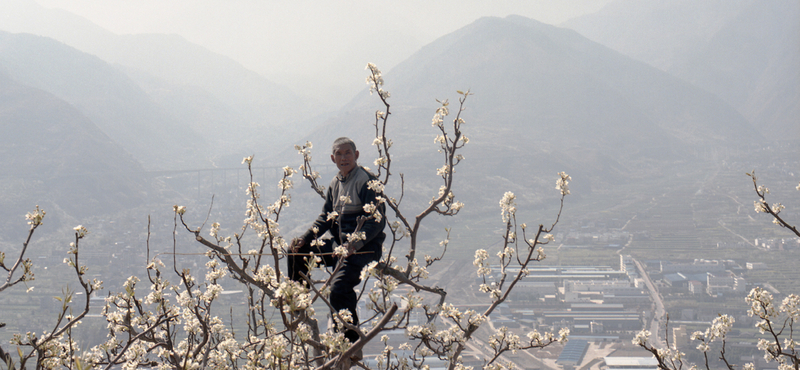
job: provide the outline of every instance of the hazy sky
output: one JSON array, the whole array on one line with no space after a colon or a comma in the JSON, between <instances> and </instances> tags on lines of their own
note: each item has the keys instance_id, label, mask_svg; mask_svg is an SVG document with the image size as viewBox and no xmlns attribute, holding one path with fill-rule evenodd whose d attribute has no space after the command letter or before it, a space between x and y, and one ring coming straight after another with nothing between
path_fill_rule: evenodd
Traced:
<instances>
[{"instance_id":1,"label":"hazy sky","mask_svg":"<svg viewBox=\"0 0 800 370\"><path fill-rule=\"evenodd\" d=\"M337 89L336 85L350 86L354 75L363 75L363 69L367 62L373 62L386 71L406 58L420 47L483 16L504 16L515 13L553 25L579 15L596 11L611 0L515 0L511 1L433 0L349 0L319 1L305 0L283 1L261 0L35 0L45 7L64 9L86 18L117 34L144 33L171 33L178 34L193 42L230 57L273 80L299 90L298 86L312 86L317 79L332 79L330 89Z\"/></svg>"}]
</instances>

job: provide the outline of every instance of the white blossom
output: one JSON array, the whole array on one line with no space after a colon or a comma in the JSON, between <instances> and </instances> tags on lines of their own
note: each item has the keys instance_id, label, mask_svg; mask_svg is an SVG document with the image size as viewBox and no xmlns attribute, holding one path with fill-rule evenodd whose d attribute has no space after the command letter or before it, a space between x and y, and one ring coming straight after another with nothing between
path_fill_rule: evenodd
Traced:
<instances>
[{"instance_id":1,"label":"white blossom","mask_svg":"<svg viewBox=\"0 0 800 370\"><path fill-rule=\"evenodd\" d=\"M28 220L28 224L33 226L37 226L42 224L42 221L46 213L44 210L40 210L38 205L37 205L35 210L26 214L26 219Z\"/></svg>"},{"instance_id":2,"label":"white blossom","mask_svg":"<svg viewBox=\"0 0 800 370\"><path fill-rule=\"evenodd\" d=\"M509 222L510 218L515 214L516 210L515 195L511 192L506 192L502 198L499 203L501 210L501 214L503 222Z\"/></svg>"},{"instance_id":3,"label":"white blossom","mask_svg":"<svg viewBox=\"0 0 800 370\"><path fill-rule=\"evenodd\" d=\"M559 175L559 179L557 180L557 184L555 188L560 191L562 196L570 194L570 193L568 185L571 178L569 175L564 172L561 172L557 175Z\"/></svg>"},{"instance_id":4,"label":"white blossom","mask_svg":"<svg viewBox=\"0 0 800 370\"><path fill-rule=\"evenodd\" d=\"M441 106L437 109L433 117L432 122L432 126L436 127L443 128L443 118L449 115L449 109L448 107L449 103L446 99L445 101L441 102Z\"/></svg>"},{"instance_id":5,"label":"white blossom","mask_svg":"<svg viewBox=\"0 0 800 370\"><path fill-rule=\"evenodd\" d=\"M289 179L285 178L281 178L283 179L279 180L279 184L278 185L281 190L287 190L292 188L293 186L293 181Z\"/></svg>"},{"instance_id":6,"label":"white blossom","mask_svg":"<svg viewBox=\"0 0 800 370\"><path fill-rule=\"evenodd\" d=\"M349 243L355 243L359 241L366 240L366 235L364 231L357 231L359 232L355 232L347 234L346 236Z\"/></svg>"},{"instance_id":7,"label":"white blossom","mask_svg":"<svg viewBox=\"0 0 800 370\"><path fill-rule=\"evenodd\" d=\"M632 341L633 344L638 346L642 346L646 344L651 334L650 331L646 330L642 330L636 334Z\"/></svg>"},{"instance_id":8,"label":"white blossom","mask_svg":"<svg viewBox=\"0 0 800 370\"><path fill-rule=\"evenodd\" d=\"M339 216L338 212L334 211L327 213L327 217L326 220L329 221L334 220Z\"/></svg>"},{"instance_id":9,"label":"white blossom","mask_svg":"<svg viewBox=\"0 0 800 370\"><path fill-rule=\"evenodd\" d=\"M491 270L487 261L488 259L488 254L486 250L482 249L475 250L475 259L473 263L474 266L479 267L477 272L478 276L484 276L490 274Z\"/></svg>"},{"instance_id":10,"label":"white blossom","mask_svg":"<svg viewBox=\"0 0 800 370\"><path fill-rule=\"evenodd\" d=\"M211 237L217 238L220 226L221 225L217 222L213 222L212 227L209 233Z\"/></svg>"},{"instance_id":11,"label":"white blossom","mask_svg":"<svg viewBox=\"0 0 800 370\"><path fill-rule=\"evenodd\" d=\"M87 229L82 225L79 225L73 228L73 229L76 233L78 237L78 238L82 238L87 234L89 233Z\"/></svg>"},{"instance_id":12,"label":"white blossom","mask_svg":"<svg viewBox=\"0 0 800 370\"><path fill-rule=\"evenodd\" d=\"M796 294L791 294L784 299L780 307L780 310L785 313L792 319L796 322L800 322L800 297Z\"/></svg>"},{"instance_id":13,"label":"white blossom","mask_svg":"<svg viewBox=\"0 0 800 370\"><path fill-rule=\"evenodd\" d=\"M756 213L766 213L768 209L769 209L767 204L764 200L760 199L754 201L754 208Z\"/></svg>"},{"instance_id":14,"label":"white blossom","mask_svg":"<svg viewBox=\"0 0 800 370\"><path fill-rule=\"evenodd\" d=\"M380 194L384 192L384 185L381 181L377 180L370 180L367 184L368 189L373 190L375 193Z\"/></svg>"},{"instance_id":15,"label":"white blossom","mask_svg":"<svg viewBox=\"0 0 800 370\"><path fill-rule=\"evenodd\" d=\"M340 245L334 248L334 255L341 257L346 256L349 254L349 250L344 245Z\"/></svg>"}]
</instances>

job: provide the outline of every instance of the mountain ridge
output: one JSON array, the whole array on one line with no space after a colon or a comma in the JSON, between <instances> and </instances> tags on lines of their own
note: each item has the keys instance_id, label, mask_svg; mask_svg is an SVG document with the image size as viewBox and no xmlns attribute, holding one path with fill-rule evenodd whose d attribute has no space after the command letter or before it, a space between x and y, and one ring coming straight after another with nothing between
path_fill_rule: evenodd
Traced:
<instances>
[{"instance_id":1,"label":"mountain ridge","mask_svg":"<svg viewBox=\"0 0 800 370\"><path fill-rule=\"evenodd\" d=\"M0 125L4 133L0 138L0 155L4 159L0 165L0 195L2 207L0 214L7 220L17 219L31 210L34 204L54 213L48 219L57 226L69 221L120 211L141 203L152 189L141 174L144 170L131 154L122 149L74 106L43 90L27 86L14 81L6 72L0 70ZM0 235L15 235L19 233L7 222L0 224Z\"/></svg>"},{"instance_id":2,"label":"mountain ridge","mask_svg":"<svg viewBox=\"0 0 800 370\"><path fill-rule=\"evenodd\" d=\"M542 200L553 185L546 175L565 171L577 178L574 195L588 199L596 192L602 193L622 182L650 181L667 176L674 166L695 167L710 160L720 160L728 150L763 138L739 113L719 98L676 77L589 40L572 30L547 25L522 17L510 16L505 18L486 17L429 44L384 75L384 89L390 92L391 114L388 135L393 141L393 173L405 173L405 184L415 184L404 193L407 198L425 201L438 186L435 170L438 157L433 141L438 132L429 125L440 100L450 99L451 120L457 107L455 90L471 91L462 117L466 122L463 131L471 140L462 153L467 159L457 170L463 180L456 196L467 196L479 211L490 211L497 203L486 199L501 198L498 188L524 194L528 207ZM364 164L370 167L374 153L368 145L374 136L374 111L383 109L378 98L364 90L335 116L306 137L325 153L326 145L339 136L351 136L359 146ZM299 161L297 154L288 149L281 158L286 161Z\"/></svg>"},{"instance_id":3,"label":"mountain ridge","mask_svg":"<svg viewBox=\"0 0 800 370\"><path fill-rule=\"evenodd\" d=\"M117 35L81 17L63 10L45 8L31 0L9 0L0 4L0 9L20 16L11 18L0 27L13 32L31 33L56 39L86 53L96 56L126 73L172 116L177 116L206 103L210 95L217 109L211 118L202 117L204 126L199 127L204 140L212 145L204 145L204 150L212 152L216 164L226 166L235 164L229 157L241 157L240 153L233 154L229 148L240 144L246 152L266 147L274 152L279 147L291 146L288 142L316 124L310 118L325 112L315 111L319 105L309 98L299 96L285 86L274 83L261 75L243 67L239 62L190 42L178 35L155 34ZM151 90L142 80L145 74L162 81L158 90ZM192 126L194 117L181 122ZM210 127L222 127L226 130L205 130ZM14 19L26 19L35 21L21 22Z\"/></svg>"},{"instance_id":4,"label":"mountain ridge","mask_svg":"<svg viewBox=\"0 0 800 370\"><path fill-rule=\"evenodd\" d=\"M124 74L98 58L52 39L28 34L13 34L0 31L0 63L11 77L18 82L49 92L78 108L116 142L151 168L166 168L201 162L195 158L202 158L201 148L204 141L189 127L177 122Z\"/></svg>"},{"instance_id":5,"label":"mountain ridge","mask_svg":"<svg viewBox=\"0 0 800 370\"><path fill-rule=\"evenodd\" d=\"M591 39L670 73L718 96L737 110L765 136L772 140L800 140L800 127L796 123L796 118L800 113L800 75L797 67L800 63L800 21L800 3L793 1L779 1L761 2L750 0L724 1L662 1L642 2L631 0L619 0L609 4L598 12L573 19L563 24Z\"/></svg>"}]
</instances>

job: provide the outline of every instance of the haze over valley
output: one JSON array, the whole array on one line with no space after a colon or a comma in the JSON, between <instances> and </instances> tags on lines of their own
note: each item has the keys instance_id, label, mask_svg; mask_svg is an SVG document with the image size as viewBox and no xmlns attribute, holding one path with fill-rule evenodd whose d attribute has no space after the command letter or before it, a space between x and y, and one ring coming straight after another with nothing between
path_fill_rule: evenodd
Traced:
<instances>
[{"instance_id":1,"label":"haze over valley","mask_svg":"<svg viewBox=\"0 0 800 370\"><path fill-rule=\"evenodd\" d=\"M326 46L317 45L320 61L304 61L298 49L253 50L249 55L212 37L193 22L209 18L207 3L192 8L180 3L151 19L182 11L172 28L154 24L149 32L123 33L105 28L98 7L79 15L80 2L2 0L0 16L0 248L7 256L18 250L28 232L24 216L38 205L48 213L32 244L37 273L33 293L12 292L14 304L48 314L48 298L61 291L58 274L75 226L82 223L92 234L83 244L89 263L113 290L129 275L139 274L147 253L168 253L175 246L185 253L202 253L191 234L179 228L173 241L173 205L187 206L186 218L195 224L221 222L220 234L237 232L243 218L250 175L241 158L253 155L253 181L258 181L265 204L275 200L283 167L303 164L294 146L312 141L313 164L326 185L336 169L328 160L329 145L339 136L353 137L361 154L359 164L375 168L375 111L386 109L363 82L369 61L381 68L391 104L387 136L392 139L392 174L403 174L386 187L413 212L425 207L442 182L435 170L442 166L431 121L440 101L449 100L452 121L458 108L458 90L471 92L465 103L463 132L469 139L456 172L453 193L466 207L456 216L425 220L420 242L425 253L436 255L449 228L451 257L469 264L476 249L500 245L503 228L497 203L507 190L517 194L518 223L549 224L558 208L557 173L564 171L573 178L553 244L547 246L546 266L594 266L603 271L635 269L634 258L658 286L670 315L685 315L687 323L713 317L713 307L742 302L743 292L688 294L689 280L674 283L670 263L694 269L710 260L741 279L751 286L768 286L779 294L797 293L800 240L753 211L753 181L744 174L753 170L770 189L769 200L786 206L781 215L794 225L800 223L800 5L797 1L642 1L626 0L582 1L568 9L542 2L498 6L493 12L476 4L447 5L454 18L426 30L422 4L385 5L398 15L383 28L350 24L356 31L313 29ZM327 26L310 4L301 1L295 10L228 5L208 28L219 27L228 44L254 45L259 40L293 37L266 32L232 37L238 25L226 17L247 10L298 21L294 12L310 12L308 27ZM321 200L297 174L290 204L280 221L286 239L299 235L319 211ZM37 324L8 307L0 307L6 333ZM442 285L473 279L454 264L436 274ZM554 304L548 292L516 299L521 305ZM656 302L647 301L627 309L638 316ZM196 269L203 256L186 256L180 261ZM242 13L241 29L252 30L252 14ZM538 358L540 368L556 368L555 359ZM380 23L380 5L364 14ZM654 318L643 315L634 326L650 325ZM565 284L553 299L567 297Z\"/></svg>"}]
</instances>

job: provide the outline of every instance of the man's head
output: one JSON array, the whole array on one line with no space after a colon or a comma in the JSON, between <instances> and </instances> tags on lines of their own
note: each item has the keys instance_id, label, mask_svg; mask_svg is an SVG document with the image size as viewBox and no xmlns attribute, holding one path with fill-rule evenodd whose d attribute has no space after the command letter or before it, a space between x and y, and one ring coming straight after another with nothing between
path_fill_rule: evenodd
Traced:
<instances>
[{"instance_id":1,"label":"man's head","mask_svg":"<svg viewBox=\"0 0 800 370\"><path fill-rule=\"evenodd\" d=\"M357 151L355 143L350 139L346 137L340 137L333 142L332 149L331 160L335 163L341 174L347 176L357 165L357 161L359 157L359 152Z\"/></svg>"}]
</instances>

